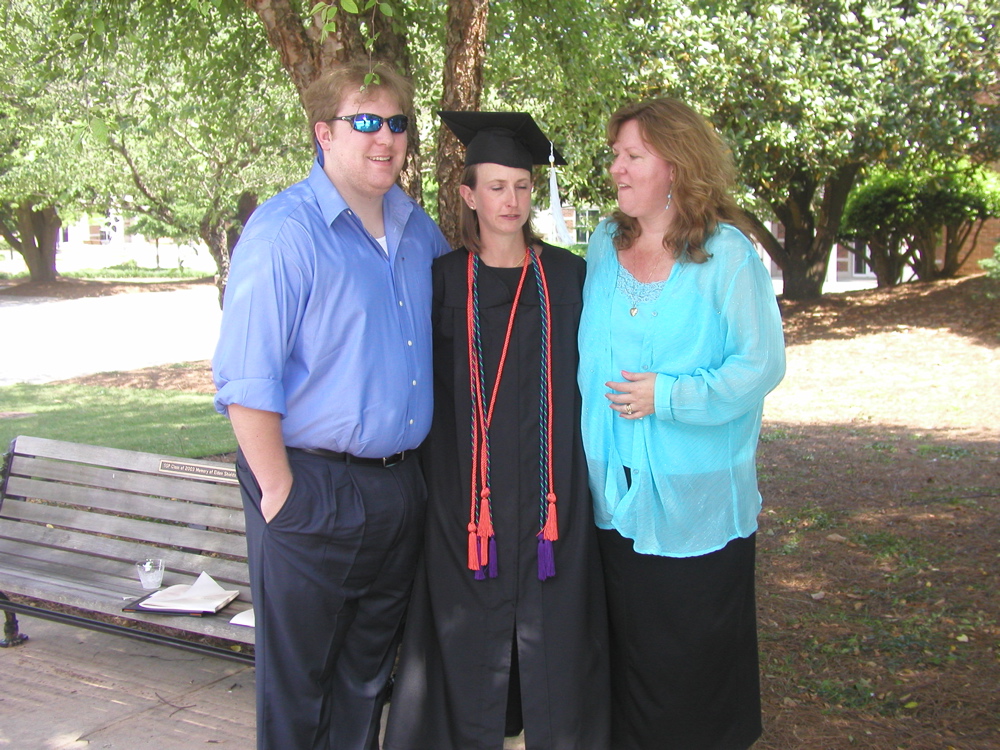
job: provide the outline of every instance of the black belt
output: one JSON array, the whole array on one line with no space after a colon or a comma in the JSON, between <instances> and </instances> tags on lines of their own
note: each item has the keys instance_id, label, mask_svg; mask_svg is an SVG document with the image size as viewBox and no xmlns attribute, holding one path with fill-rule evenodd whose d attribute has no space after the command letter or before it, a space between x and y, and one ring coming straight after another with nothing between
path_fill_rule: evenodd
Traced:
<instances>
[{"instance_id":1,"label":"black belt","mask_svg":"<svg viewBox=\"0 0 1000 750\"><path fill-rule=\"evenodd\" d=\"M306 453L319 456L333 460L340 461L349 464L353 464L386 468L402 462L413 451L403 451L381 458L374 458L358 457L348 453L322 449L299 449Z\"/></svg>"}]
</instances>

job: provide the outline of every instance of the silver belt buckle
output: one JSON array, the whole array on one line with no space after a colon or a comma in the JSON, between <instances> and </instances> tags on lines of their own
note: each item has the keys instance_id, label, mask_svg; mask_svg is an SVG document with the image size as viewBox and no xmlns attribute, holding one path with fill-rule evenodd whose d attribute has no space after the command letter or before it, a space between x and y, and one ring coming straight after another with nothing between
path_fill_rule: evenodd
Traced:
<instances>
[{"instance_id":1,"label":"silver belt buckle","mask_svg":"<svg viewBox=\"0 0 1000 750\"><path fill-rule=\"evenodd\" d=\"M406 451L402 451L392 456L382 458L383 468L387 468L392 466L405 460Z\"/></svg>"}]
</instances>

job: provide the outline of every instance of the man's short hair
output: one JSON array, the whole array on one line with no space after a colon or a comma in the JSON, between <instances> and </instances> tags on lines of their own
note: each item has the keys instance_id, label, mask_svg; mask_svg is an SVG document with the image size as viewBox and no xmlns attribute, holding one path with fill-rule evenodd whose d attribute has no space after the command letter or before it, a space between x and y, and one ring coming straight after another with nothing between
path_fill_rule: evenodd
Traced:
<instances>
[{"instance_id":1,"label":"man's short hair","mask_svg":"<svg viewBox=\"0 0 1000 750\"><path fill-rule=\"evenodd\" d=\"M382 62L371 63L366 60L342 64L322 74L305 89L302 95L303 104L309 119L310 133L314 131L316 123L329 121L338 115L338 111L343 101L357 92L362 92L361 102L373 99L379 92L386 92L397 100L402 114L411 115L413 100L413 87L411 82L395 71L389 64ZM377 75L377 82L364 86L365 78L371 73Z\"/></svg>"}]
</instances>

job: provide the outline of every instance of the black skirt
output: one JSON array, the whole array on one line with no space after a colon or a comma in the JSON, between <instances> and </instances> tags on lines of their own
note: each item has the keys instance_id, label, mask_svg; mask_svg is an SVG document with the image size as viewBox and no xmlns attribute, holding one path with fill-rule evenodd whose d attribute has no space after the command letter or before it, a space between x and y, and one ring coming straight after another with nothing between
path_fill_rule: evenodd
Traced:
<instances>
[{"instance_id":1,"label":"black skirt","mask_svg":"<svg viewBox=\"0 0 1000 750\"><path fill-rule=\"evenodd\" d=\"M678 558L635 553L632 541L611 530L601 530L599 540L605 574L610 621L612 690L612 750L746 750L761 734L760 698L754 585L755 535L729 542L723 549L702 556Z\"/></svg>"}]
</instances>

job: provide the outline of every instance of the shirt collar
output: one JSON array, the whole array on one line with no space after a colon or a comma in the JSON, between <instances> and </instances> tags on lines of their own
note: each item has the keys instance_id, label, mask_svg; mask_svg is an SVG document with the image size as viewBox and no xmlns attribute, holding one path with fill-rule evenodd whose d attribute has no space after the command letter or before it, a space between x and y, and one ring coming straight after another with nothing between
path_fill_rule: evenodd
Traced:
<instances>
[{"instance_id":1,"label":"shirt collar","mask_svg":"<svg viewBox=\"0 0 1000 750\"><path fill-rule=\"evenodd\" d=\"M345 211L350 210L348 205L319 164L318 160L314 160L309 176L306 180L316 197L326 223L329 227ZM387 235L391 238L394 234L397 239L413 208L413 201L399 186L394 184L383 198L383 209ZM390 238L390 245L394 244Z\"/></svg>"}]
</instances>

